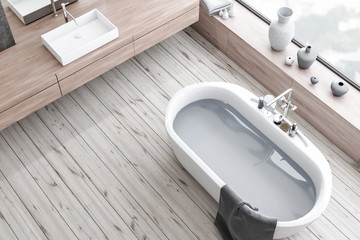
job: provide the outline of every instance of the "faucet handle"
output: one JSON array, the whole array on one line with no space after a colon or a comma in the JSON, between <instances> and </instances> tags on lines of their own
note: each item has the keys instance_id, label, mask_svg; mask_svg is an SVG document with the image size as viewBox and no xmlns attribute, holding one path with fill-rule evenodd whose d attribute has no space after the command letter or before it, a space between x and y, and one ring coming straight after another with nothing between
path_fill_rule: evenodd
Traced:
<instances>
[{"instance_id":1,"label":"faucet handle","mask_svg":"<svg viewBox=\"0 0 360 240\"><path fill-rule=\"evenodd\" d=\"M291 111L295 111L297 108L297 106L293 105L290 101L289 106L289 107Z\"/></svg>"},{"instance_id":2,"label":"faucet handle","mask_svg":"<svg viewBox=\"0 0 360 240\"><path fill-rule=\"evenodd\" d=\"M62 8L65 9L65 6L69 5L69 2L65 2L67 3L61 3Z\"/></svg>"},{"instance_id":3,"label":"faucet handle","mask_svg":"<svg viewBox=\"0 0 360 240\"><path fill-rule=\"evenodd\" d=\"M290 111L295 111L297 108L297 106L296 106L291 103L286 103L285 103L280 106L282 109L285 109L287 106L289 104L289 107Z\"/></svg>"}]
</instances>

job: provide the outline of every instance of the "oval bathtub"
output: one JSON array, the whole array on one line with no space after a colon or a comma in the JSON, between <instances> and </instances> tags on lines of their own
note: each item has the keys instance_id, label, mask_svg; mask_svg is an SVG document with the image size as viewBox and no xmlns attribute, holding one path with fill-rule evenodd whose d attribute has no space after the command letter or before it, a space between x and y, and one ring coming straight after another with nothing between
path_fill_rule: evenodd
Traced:
<instances>
[{"instance_id":1,"label":"oval bathtub","mask_svg":"<svg viewBox=\"0 0 360 240\"><path fill-rule=\"evenodd\" d=\"M165 123L172 147L179 161L185 168L207 191L218 202L221 187L227 184L235 190L241 198L258 208L261 214L278 219L274 235L275 239L284 238L294 234L307 226L322 214L329 202L332 188L332 179L330 167L323 155L300 131L294 137L290 136L273 123L273 115L265 110L257 108L257 101L258 97L241 87L230 83L200 83L183 88L174 95L168 105L165 118Z\"/></svg>"}]
</instances>

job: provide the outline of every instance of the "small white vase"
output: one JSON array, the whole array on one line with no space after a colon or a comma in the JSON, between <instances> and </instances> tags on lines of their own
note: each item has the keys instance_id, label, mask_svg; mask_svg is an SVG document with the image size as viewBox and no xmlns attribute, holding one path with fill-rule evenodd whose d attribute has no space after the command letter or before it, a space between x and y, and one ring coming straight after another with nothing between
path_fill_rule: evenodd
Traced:
<instances>
[{"instance_id":1,"label":"small white vase","mask_svg":"<svg viewBox=\"0 0 360 240\"><path fill-rule=\"evenodd\" d=\"M341 80L334 80L331 85L331 90L334 96L340 97L340 96L344 95L349 91L349 87L347 83Z\"/></svg>"},{"instance_id":2,"label":"small white vase","mask_svg":"<svg viewBox=\"0 0 360 240\"><path fill-rule=\"evenodd\" d=\"M293 12L290 8L284 7L283 7L278 10L277 15L278 13L278 20L275 20L271 22L268 34L270 43L272 49L276 51L283 51L291 41L294 36L295 32L295 26L293 22L289 20L293 14Z\"/></svg>"},{"instance_id":3,"label":"small white vase","mask_svg":"<svg viewBox=\"0 0 360 240\"><path fill-rule=\"evenodd\" d=\"M317 53L310 45L306 45L308 46L302 48L298 50L297 55L298 64L301 69L308 69L313 63L316 59L317 57Z\"/></svg>"}]
</instances>

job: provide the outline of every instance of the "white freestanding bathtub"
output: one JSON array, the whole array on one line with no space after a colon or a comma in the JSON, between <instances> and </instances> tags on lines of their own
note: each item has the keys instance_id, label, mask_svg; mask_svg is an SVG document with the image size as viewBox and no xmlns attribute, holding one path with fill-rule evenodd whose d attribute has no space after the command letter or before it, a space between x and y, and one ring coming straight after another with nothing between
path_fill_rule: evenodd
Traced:
<instances>
[{"instance_id":1,"label":"white freestanding bathtub","mask_svg":"<svg viewBox=\"0 0 360 240\"><path fill-rule=\"evenodd\" d=\"M258 208L261 214L278 219L274 235L275 239L284 238L297 233L319 217L325 210L330 199L332 184L331 170L327 161L323 155L300 131L294 137L290 136L273 123L273 114L264 109L257 109L257 101L258 97L241 87L230 83L200 83L183 88L174 95L168 105L165 118L165 123L172 147L178 159L186 169L207 191L218 202L221 187L227 184L235 190L241 198Z\"/></svg>"}]
</instances>

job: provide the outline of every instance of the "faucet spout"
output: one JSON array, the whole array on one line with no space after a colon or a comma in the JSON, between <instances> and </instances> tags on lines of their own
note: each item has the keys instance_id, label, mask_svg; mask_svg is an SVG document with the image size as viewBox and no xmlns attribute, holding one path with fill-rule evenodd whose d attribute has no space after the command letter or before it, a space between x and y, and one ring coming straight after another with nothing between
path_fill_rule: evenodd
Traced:
<instances>
[{"instance_id":1,"label":"faucet spout","mask_svg":"<svg viewBox=\"0 0 360 240\"><path fill-rule=\"evenodd\" d=\"M289 93L288 100L291 100L293 90L294 89L290 88L288 89L275 98L273 100L266 104L267 107L271 105L279 100L287 94Z\"/></svg>"},{"instance_id":2,"label":"faucet spout","mask_svg":"<svg viewBox=\"0 0 360 240\"><path fill-rule=\"evenodd\" d=\"M76 20L70 13L66 8L66 5L70 4L68 3L61 3L62 10L63 10L64 17L66 24L69 20L68 19L68 16L70 16L77 26L78 24L76 21Z\"/></svg>"},{"instance_id":3,"label":"faucet spout","mask_svg":"<svg viewBox=\"0 0 360 240\"><path fill-rule=\"evenodd\" d=\"M58 16L55 4L54 0L51 0L51 4L53 12L53 16L55 17Z\"/></svg>"}]
</instances>

